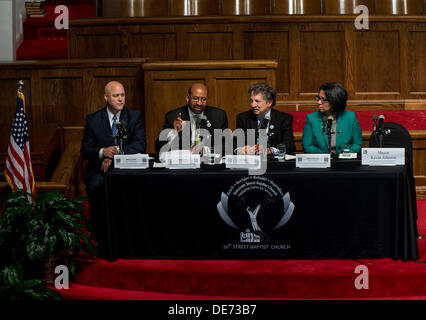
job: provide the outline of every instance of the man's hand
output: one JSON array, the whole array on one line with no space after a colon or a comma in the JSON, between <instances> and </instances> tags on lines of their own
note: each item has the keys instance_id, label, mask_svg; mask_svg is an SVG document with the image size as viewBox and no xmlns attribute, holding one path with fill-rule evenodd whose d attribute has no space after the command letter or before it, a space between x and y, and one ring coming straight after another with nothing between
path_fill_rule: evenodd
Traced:
<instances>
[{"instance_id":1,"label":"man's hand","mask_svg":"<svg viewBox=\"0 0 426 320\"><path fill-rule=\"evenodd\" d=\"M200 154L202 150L202 145L200 144L196 145L195 145L190 148L191 153L194 154Z\"/></svg>"},{"instance_id":2,"label":"man's hand","mask_svg":"<svg viewBox=\"0 0 426 320\"><path fill-rule=\"evenodd\" d=\"M112 160L107 158L105 159L104 159L101 166L101 170L105 173L108 171L112 163Z\"/></svg>"},{"instance_id":3,"label":"man's hand","mask_svg":"<svg viewBox=\"0 0 426 320\"><path fill-rule=\"evenodd\" d=\"M174 128L178 133L182 131L183 126L182 113L179 113L177 118L175 119L173 124L174 126Z\"/></svg>"},{"instance_id":4,"label":"man's hand","mask_svg":"<svg viewBox=\"0 0 426 320\"><path fill-rule=\"evenodd\" d=\"M112 146L103 149L102 154L104 158L113 159L114 155L118 155L119 153L119 147L117 146Z\"/></svg>"},{"instance_id":5,"label":"man's hand","mask_svg":"<svg viewBox=\"0 0 426 320\"><path fill-rule=\"evenodd\" d=\"M256 146L245 146L243 147L238 149L237 152L238 155L254 155L256 152Z\"/></svg>"}]
</instances>

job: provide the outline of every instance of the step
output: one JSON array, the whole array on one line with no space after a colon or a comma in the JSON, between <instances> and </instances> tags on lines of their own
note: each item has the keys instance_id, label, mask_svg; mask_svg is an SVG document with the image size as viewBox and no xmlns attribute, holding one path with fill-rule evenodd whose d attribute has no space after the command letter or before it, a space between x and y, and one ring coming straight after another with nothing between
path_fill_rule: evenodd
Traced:
<instances>
[{"instance_id":1,"label":"step","mask_svg":"<svg viewBox=\"0 0 426 320\"><path fill-rule=\"evenodd\" d=\"M68 39L59 40L61 39L52 40L42 39L40 40L24 40L18 49L16 53L16 60L32 60L55 59L68 59Z\"/></svg>"},{"instance_id":2,"label":"step","mask_svg":"<svg viewBox=\"0 0 426 320\"><path fill-rule=\"evenodd\" d=\"M118 260L114 262L99 260L94 264L82 265L74 283L95 287L169 293L174 294L214 296L299 299L314 298L330 299L351 298L367 298L387 296L421 296L426 295L426 263L395 261L391 259L363 260L213 260L135 260ZM360 265L365 265L368 269L370 286L368 290L358 290L354 285L356 277L355 268ZM424 253L421 262L426 258Z\"/></svg>"}]
</instances>

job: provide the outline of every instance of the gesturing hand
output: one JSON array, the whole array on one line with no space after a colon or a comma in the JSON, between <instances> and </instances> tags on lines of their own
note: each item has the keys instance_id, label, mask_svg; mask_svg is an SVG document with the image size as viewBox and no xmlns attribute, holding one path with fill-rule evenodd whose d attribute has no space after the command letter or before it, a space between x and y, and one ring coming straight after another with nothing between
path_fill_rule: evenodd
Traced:
<instances>
[{"instance_id":1,"label":"gesturing hand","mask_svg":"<svg viewBox=\"0 0 426 320\"><path fill-rule=\"evenodd\" d=\"M177 118L174 121L173 126L174 124L174 128L177 132L181 132L183 127L182 113L179 113Z\"/></svg>"}]
</instances>

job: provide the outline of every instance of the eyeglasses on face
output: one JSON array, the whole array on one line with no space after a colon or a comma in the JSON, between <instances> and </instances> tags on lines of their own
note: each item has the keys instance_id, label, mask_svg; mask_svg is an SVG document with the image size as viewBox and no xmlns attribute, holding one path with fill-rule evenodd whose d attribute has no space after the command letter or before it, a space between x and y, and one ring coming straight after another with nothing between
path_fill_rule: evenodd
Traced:
<instances>
[{"instance_id":1,"label":"eyeglasses on face","mask_svg":"<svg viewBox=\"0 0 426 320\"><path fill-rule=\"evenodd\" d=\"M321 101L321 103L327 102L329 101L325 98L318 95L315 97L315 98L317 102L320 101Z\"/></svg>"},{"instance_id":2,"label":"eyeglasses on face","mask_svg":"<svg viewBox=\"0 0 426 320\"><path fill-rule=\"evenodd\" d=\"M202 101L200 102L204 103L207 102L207 97L201 97L191 96L191 100L194 102Z\"/></svg>"}]
</instances>

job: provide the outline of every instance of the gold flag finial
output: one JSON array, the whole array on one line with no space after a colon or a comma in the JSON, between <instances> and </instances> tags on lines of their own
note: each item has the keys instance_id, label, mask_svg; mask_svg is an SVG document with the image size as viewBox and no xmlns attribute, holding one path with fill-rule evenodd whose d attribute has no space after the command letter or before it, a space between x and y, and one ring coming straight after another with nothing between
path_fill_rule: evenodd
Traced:
<instances>
[{"instance_id":1,"label":"gold flag finial","mask_svg":"<svg viewBox=\"0 0 426 320\"><path fill-rule=\"evenodd\" d=\"M23 91L24 82L23 80L19 80L18 83L18 91L22 93Z\"/></svg>"}]
</instances>

